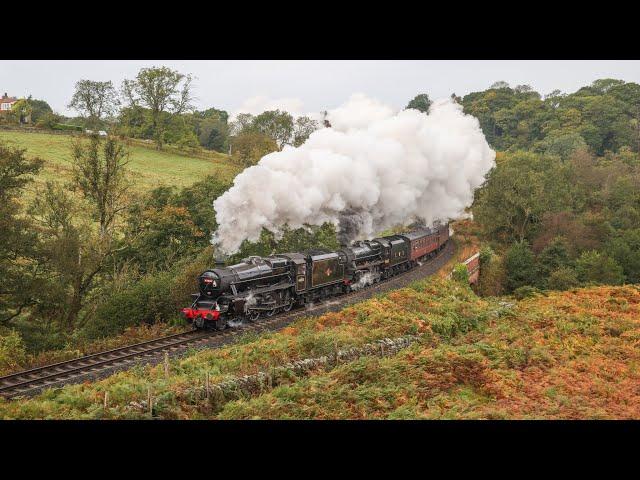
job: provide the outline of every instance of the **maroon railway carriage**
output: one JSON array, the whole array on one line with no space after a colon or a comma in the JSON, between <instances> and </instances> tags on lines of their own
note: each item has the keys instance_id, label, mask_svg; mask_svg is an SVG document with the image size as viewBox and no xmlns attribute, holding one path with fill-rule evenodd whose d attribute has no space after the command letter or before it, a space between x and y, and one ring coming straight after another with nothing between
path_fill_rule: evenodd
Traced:
<instances>
[{"instance_id":1,"label":"maroon railway carriage","mask_svg":"<svg viewBox=\"0 0 640 480\"><path fill-rule=\"evenodd\" d=\"M449 228L447 224L441 226L432 228L426 228L404 234L399 235L407 240L410 245L410 260L414 262L434 256L443 246L447 241L449 237Z\"/></svg>"}]
</instances>

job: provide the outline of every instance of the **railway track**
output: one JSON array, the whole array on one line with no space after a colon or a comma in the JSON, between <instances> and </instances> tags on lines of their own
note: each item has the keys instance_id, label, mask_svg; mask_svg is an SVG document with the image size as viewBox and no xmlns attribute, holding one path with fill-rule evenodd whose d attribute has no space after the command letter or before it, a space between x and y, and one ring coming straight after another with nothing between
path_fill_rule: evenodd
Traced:
<instances>
[{"instance_id":1,"label":"railway track","mask_svg":"<svg viewBox=\"0 0 640 480\"><path fill-rule=\"evenodd\" d=\"M45 388L73 378L81 374L127 363L131 360L146 356L154 355L158 352L181 348L190 345L210 336L210 332L189 331L102 352L88 355L74 359L31 369L0 377L0 395L11 397L17 396L35 389Z\"/></svg>"},{"instance_id":2,"label":"railway track","mask_svg":"<svg viewBox=\"0 0 640 480\"><path fill-rule=\"evenodd\" d=\"M0 395L9 398L33 395L45 389L79 381L88 376L95 376L105 371L112 371L145 359L149 360L165 352L173 352L206 343L214 339L231 338L239 334L254 331L267 330L275 325L286 325L296 318L307 315L317 315L336 308L342 308L354 298L359 301L380 292L385 285L411 276L423 268L422 266L378 282L368 287L332 298L326 301L312 306L300 307L269 317L262 318L254 322L244 323L235 328L219 331L189 331L85 356L70 360L31 369L0 377ZM440 263L447 260L452 252L452 241L435 257L426 263L425 266L433 265L438 271Z\"/></svg>"}]
</instances>

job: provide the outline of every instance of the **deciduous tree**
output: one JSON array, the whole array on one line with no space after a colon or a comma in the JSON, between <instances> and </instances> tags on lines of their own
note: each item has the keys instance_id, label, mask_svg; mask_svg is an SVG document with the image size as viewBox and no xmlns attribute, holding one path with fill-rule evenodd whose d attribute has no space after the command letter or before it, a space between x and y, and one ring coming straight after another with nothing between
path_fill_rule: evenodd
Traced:
<instances>
[{"instance_id":1,"label":"deciduous tree","mask_svg":"<svg viewBox=\"0 0 640 480\"><path fill-rule=\"evenodd\" d=\"M128 184L126 176L126 166L128 162L128 154L125 149L124 145L112 138L102 140L95 134L87 144L83 139L73 144L72 153L72 161L74 177L74 185L86 199L90 201L93 207L93 215L98 222L100 235L104 236L108 234L113 226L116 216L125 209Z\"/></svg>"},{"instance_id":2,"label":"deciduous tree","mask_svg":"<svg viewBox=\"0 0 640 480\"><path fill-rule=\"evenodd\" d=\"M124 95L132 107L140 105L150 110L155 141L158 149L162 149L164 141L165 120L163 113L180 114L192 108L191 101L192 101L191 90L192 77L166 67L153 67L151 68L144 68L140 70L135 80L124 80L122 87Z\"/></svg>"},{"instance_id":3,"label":"deciduous tree","mask_svg":"<svg viewBox=\"0 0 640 480\"><path fill-rule=\"evenodd\" d=\"M25 150L12 148L0 142L0 325L5 325L20 314L28 306L33 302L33 291L40 269L37 259L38 242L32 222L22 214L19 199L25 186L31 181L33 175L39 172L43 164L42 160L25 158Z\"/></svg>"},{"instance_id":4,"label":"deciduous tree","mask_svg":"<svg viewBox=\"0 0 640 480\"><path fill-rule=\"evenodd\" d=\"M105 81L81 80L76 83L74 93L68 107L79 112L81 116L87 119L88 125L93 128L97 128L104 117L114 114L118 108L119 102L118 94L111 81Z\"/></svg>"},{"instance_id":5,"label":"deciduous tree","mask_svg":"<svg viewBox=\"0 0 640 480\"><path fill-rule=\"evenodd\" d=\"M427 113L430 107L431 102L427 94L419 94L411 100L405 108L406 109L415 109L425 113Z\"/></svg>"},{"instance_id":6,"label":"deciduous tree","mask_svg":"<svg viewBox=\"0 0 640 480\"><path fill-rule=\"evenodd\" d=\"M303 144L309 137L313 132L319 128L318 122L306 116L301 116L295 120L293 141L293 145L297 147Z\"/></svg>"},{"instance_id":7,"label":"deciduous tree","mask_svg":"<svg viewBox=\"0 0 640 480\"><path fill-rule=\"evenodd\" d=\"M276 110L271 111L266 111L255 117L252 123L252 128L261 133L269 137L276 142L279 151L286 145L291 143L294 132L294 123L292 115L287 112Z\"/></svg>"},{"instance_id":8,"label":"deciduous tree","mask_svg":"<svg viewBox=\"0 0 640 480\"><path fill-rule=\"evenodd\" d=\"M568 177L569 169L556 157L539 156L528 152L518 152L511 155L505 155L490 173L482 189L477 192L473 209L474 215L481 224L490 238L500 238L504 241L522 241L530 238L539 226L544 213L556 212L570 206L572 200Z\"/></svg>"},{"instance_id":9,"label":"deciduous tree","mask_svg":"<svg viewBox=\"0 0 640 480\"><path fill-rule=\"evenodd\" d=\"M240 164L246 167L254 165L265 155L280 150L277 144L272 138L265 134L253 131L246 131L232 138L232 152L233 158L237 160Z\"/></svg>"}]
</instances>

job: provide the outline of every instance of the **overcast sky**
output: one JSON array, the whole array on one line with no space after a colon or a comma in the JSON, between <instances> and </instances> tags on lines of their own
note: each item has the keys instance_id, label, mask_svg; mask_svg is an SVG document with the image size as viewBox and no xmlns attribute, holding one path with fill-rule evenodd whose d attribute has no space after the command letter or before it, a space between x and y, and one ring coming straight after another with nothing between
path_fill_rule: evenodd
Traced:
<instances>
[{"instance_id":1,"label":"overcast sky","mask_svg":"<svg viewBox=\"0 0 640 480\"><path fill-rule=\"evenodd\" d=\"M351 94L359 92L378 99L399 109L418 93L426 93L432 98L448 97L452 93L462 96L470 92L486 89L495 81L503 80L512 85L527 84L544 95L557 88L568 94L598 78L613 78L640 83L640 61L378 61L130 61L0 61L0 94L22 97L31 94L34 98L46 100L56 112L68 115L74 114L65 107L72 95L75 82L80 79L112 80L118 87L124 78L133 78L142 66L164 65L195 76L194 86L195 104L198 109L214 107L232 112L240 110L258 113L264 109L283 108L298 114L334 108L344 102Z\"/></svg>"}]
</instances>

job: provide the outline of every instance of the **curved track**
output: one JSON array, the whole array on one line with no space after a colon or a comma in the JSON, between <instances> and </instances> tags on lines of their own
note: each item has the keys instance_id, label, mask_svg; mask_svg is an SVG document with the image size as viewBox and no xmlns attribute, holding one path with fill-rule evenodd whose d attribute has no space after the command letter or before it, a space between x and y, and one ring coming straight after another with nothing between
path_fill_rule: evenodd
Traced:
<instances>
[{"instance_id":1,"label":"curved track","mask_svg":"<svg viewBox=\"0 0 640 480\"><path fill-rule=\"evenodd\" d=\"M214 340L216 345L209 346L222 346L239 334L253 331L272 330L283 327L302 316L317 315L341 308L348 304L366 299L388 288L400 288L399 282L416 280L416 275L428 275L438 270L452 255L453 245L451 240L438 255L421 266L374 284L366 288L331 298L324 302L306 307L299 307L288 312L264 318L252 323L242 324L237 327L223 331L189 331L81 357L75 359L35 368L0 377L0 395L11 398L36 394L46 388L69 383L76 383L85 379L89 376L97 377L106 372L112 372L142 360L157 360L158 354L175 352L190 347L207 344Z\"/></svg>"}]
</instances>

